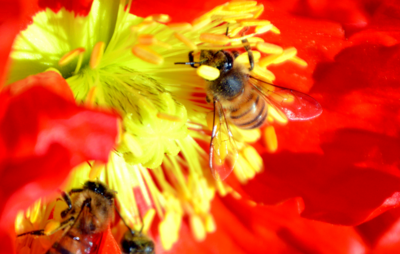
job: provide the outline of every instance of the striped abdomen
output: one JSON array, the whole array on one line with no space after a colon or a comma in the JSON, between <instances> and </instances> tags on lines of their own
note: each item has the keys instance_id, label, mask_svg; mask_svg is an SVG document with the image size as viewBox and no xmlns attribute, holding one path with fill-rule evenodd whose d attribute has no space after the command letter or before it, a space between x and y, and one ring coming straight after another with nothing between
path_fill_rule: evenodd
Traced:
<instances>
[{"instance_id":1,"label":"striped abdomen","mask_svg":"<svg viewBox=\"0 0 400 254\"><path fill-rule=\"evenodd\" d=\"M231 103L230 109L226 109L230 114L228 112L227 116L231 123L242 129L251 129L258 128L262 126L266 120L268 113L268 106L262 96L253 87L247 86L243 94L234 99Z\"/></svg>"}]
</instances>

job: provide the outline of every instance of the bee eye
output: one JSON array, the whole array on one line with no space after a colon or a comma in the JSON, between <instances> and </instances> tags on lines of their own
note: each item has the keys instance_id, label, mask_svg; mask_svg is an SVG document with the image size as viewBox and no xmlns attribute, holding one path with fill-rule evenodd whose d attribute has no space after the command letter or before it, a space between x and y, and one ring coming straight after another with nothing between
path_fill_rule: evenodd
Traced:
<instances>
[{"instance_id":1,"label":"bee eye","mask_svg":"<svg viewBox=\"0 0 400 254\"><path fill-rule=\"evenodd\" d=\"M226 58L226 62L224 63L224 67L225 71L229 71L233 66L234 59L233 55L229 52L228 51L224 51L225 56Z\"/></svg>"}]
</instances>

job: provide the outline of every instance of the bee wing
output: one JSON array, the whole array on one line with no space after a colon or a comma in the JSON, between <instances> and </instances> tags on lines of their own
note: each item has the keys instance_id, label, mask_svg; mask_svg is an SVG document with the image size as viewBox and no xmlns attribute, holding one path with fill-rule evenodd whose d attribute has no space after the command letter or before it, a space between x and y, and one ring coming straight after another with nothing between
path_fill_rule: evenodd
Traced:
<instances>
[{"instance_id":1,"label":"bee wing","mask_svg":"<svg viewBox=\"0 0 400 254\"><path fill-rule=\"evenodd\" d=\"M210 148L210 159L209 164L214 177L217 180L223 180L229 176L233 169L237 159L238 155L236 144L234 140L231 132L228 125L222 106L218 100L214 100L214 113L213 128L211 137Z\"/></svg>"},{"instance_id":2,"label":"bee wing","mask_svg":"<svg viewBox=\"0 0 400 254\"><path fill-rule=\"evenodd\" d=\"M323 111L321 106L315 99L308 95L295 90L285 88L273 85L267 82L251 77L249 78L249 83L253 85L260 93L264 98L268 104L276 110L277 110L278 115L281 111L289 120L307 120L312 119L319 116ZM269 113L274 113L270 109Z\"/></svg>"}]
</instances>

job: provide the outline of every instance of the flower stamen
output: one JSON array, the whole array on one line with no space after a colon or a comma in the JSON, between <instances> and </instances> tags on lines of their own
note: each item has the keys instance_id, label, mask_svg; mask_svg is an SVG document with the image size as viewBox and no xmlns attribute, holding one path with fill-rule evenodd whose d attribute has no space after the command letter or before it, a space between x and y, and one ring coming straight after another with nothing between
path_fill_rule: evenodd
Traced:
<instances>
[{"instance_id":1,"label":"flower stamen","mask_svg":"<svg viewBox=\"0 0 400 254\"><path fill-rule=\"evenodd\" d=\"M278 147L278 143L276 134L275 129L272 125L270 125L266 127L264 131L264 142L270 152L274 152L276 151Z\"/></svg>"},{"instance_id":2,"label":"flower stamen","mask_svg":"<svg viewBox=\"0 0 400 254\"><path fill-rule=\"evenodd\" d=\"M105 44L104 42L100 41L96 43L92 51L91 57L90 60L89 65L91 69L96 69L100 63L104 52Z\"/></svg>"},{"instance_id":3,"label":"flower stamen","mask_svg":"<svg viewBox=\"0 0 400 254\"><path fill-rule=\"evenodd\" d=\"M61 66L64 66L68 64L73 60L79 56L81 56L84 51L85 53L85 48L81 47L79 48L77 48L67 53L62 57L61 58L58 63L60 67Z\"/></svg>"},{"instance_id":4,"label":"flower stamen","mask_svg":"<svg viewBox=\"0 0 400 254\"><path fill-rule=\"evenodd\" d=\"M194 50L198 49L197 48L197 45L195 44L187 38L180 33L176 32L175 31L174 35L176 38L182 42L191 49Z\"/></svg>"},{"instance_id":5,"label":"flower stamen","mask_svg":"<svg viewBox=\"0 0 400 254\"><path fill-rule=\"evenodd\" d=\"M150 63L158 65L162 64L164 60L162 56L152 50L148 48L143 45L135 45L132 49L132 53L136 56L145 61Z\"/></svg>"},{"instance_id":6,"label":"flower stamen","mask_svg":"<svg viewBox=\"0 0 400 254\"><path fill-rule=\"evenodd\" d=\"M175 116L161 112L157 113L157 118L170 121L173 122L184 122L185 120L177 116Z\"/></svg>"}]
</instances>

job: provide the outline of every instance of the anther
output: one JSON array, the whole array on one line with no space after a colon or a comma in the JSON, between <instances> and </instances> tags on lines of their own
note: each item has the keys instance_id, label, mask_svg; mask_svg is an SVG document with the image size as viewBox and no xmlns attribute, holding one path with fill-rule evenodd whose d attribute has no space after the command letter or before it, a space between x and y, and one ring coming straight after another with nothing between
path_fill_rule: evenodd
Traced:
<instances>
[{"instance_id":1,"label":"anther","mask_svg":"<svg viewBox=\"0 0 400 254\"><path fill-rule=\"evenodd\" d=\"M166 23L170 21L172 19L168 16L170 15L162 14L154 14L156 15L152 15L145 18L145 21L155 21L161 23Z\"/></svg>"},{"instance_id":2,"label":"anther","mask_svg":"<svg viewBox=\"0 0 400 254\"><path fill-rule=\"evenodd\" d=\"M176 38L182 42L191 49L194 50L198 49L197 48L197 46L191 41L187 38L181 34L177 32L175 32L174 35Z\"/></svg>"},{"instance_id":3,"label":"anther","mask_svg":"<svg viewBox=\"0 0 400 254\"><path fill-rule=\"evenodd\" d=\"M158 112L160 113L157 113L157 118L164 120L167 120L173 122L184 122L184 119L183 119L179 117L168 114L162 112Z\"/></svg>"},{"instance_id":4,"label":"anther","mask_svg":"<svg viewBox=\"0 0 400 254\"><path fill-rule=\"evenodd\" d=\"M291 59L296 56L297 52L296 48L292 47L291 48L285 49L281 54L268 56L269 57L265 57L260 60L259 64L261 67L265 67L271 64L278 64L290 59Z\"/></svg>"},{"instance_id":5,"label":"anther","mask_svg":"<svg viewBox=\"0 0 400 254\"><path fill-rule=\"evenodd\" d=\"M279 111L273 107L272 106L268 106L268 114L269 114L278 122L282 124L286 124L288 121L286 115L279 110ZM274 96L274 94L269 95L272 96Z\"/></svg>"},{"instance_id":6,"label":"anther","mask_svg":"<svg viewBox=\"0 0 400 254\"><path fill-rule=\"evenodd\" d=\"M94 103L96 96L97 90L97 86L92 86L89 91L85 99L85 105L88 107L90 107L94 105Z\"/></svg>"},{"instance_id":7,"label":"anther","mask_svg":"<svg viewBox=\"0 0 400 254\"><path fill-rule=\"evenodd\" d=\"M239 10L245 8L252 7L257 5L257 1L239 1L235 2L230 2L227 4L225 8L228 10Z\"/></svg>"},{"instance_id":8,"label":"anther","mask_svg":"<svg viewBox=\"0 0 400 254\"><path fill-rule=\"evenodd\" d=\"M91 57L90 60L89 65L91 69L96 69L100 63L104 52L105 44L105 43L100 41L96 43L92 51Z\"/></svg>"},{"instance_id":9,"label":"anther","mask_svg":"<svg viewBox=\"0 0 400 254\"><path fill-rule=\"evenodd\" d=\"M296 56L293 57L289 59L289 60L303 67L307 67L308 66L307 62L300 58Z\"/></svg>"},{"instance_id":10,"label":"anther","mask_svg":"<svg viewBox=\"0 0 400 254\"><path fill-rule=\"evenodd\" d=\"M157 41L157 40L153 35L147 34L142 34L138 36L138 41L140 44L147 45L152 45L156 43Z\"/></svg>"},{"instance_id":11,"label":"anther","mask_svg":"<svg viewBox=\"0 0 400 254\"><path fill-rule=\"evenodd\" d=\"M150 63L158 65L162 64L164 60L162 56L161 56L157 53L143 45L135 45L132 49L132 53L136 56L145 61Z\"/></svg>"},{"instance_id":12,"label":"anther","mask_svg":"<svg viewBox=\"0 0 400 254\"><path fill-rule=\"evenodd\" d=\"M172 23L167 25L169 28L175 31L180 32L178 31L183 31L188 30L192 28L192 25L189 23L185 23L185 22L183 23Z\"/></svg>"},{"instance_id":13,"label":"anther","mask_svg":"<svg viewBox=\"0 0 400 254\"><path fill-rule=\"evenodd\" d=\"M277 138L274 127L270 125L271 126L267 126L264 131L264 142L266 146L270 152L274 152L276 151L278 147L278 143Z\"/></svg>"},{"instance_id":14,"label":"anther","mask_svg":"<svg viewBox=\"0 0 400 254\"><path fill-rule=\"evenodd\" d=\"M78 48L77 48L67 53L62 57L61 58L58 63L60 67L61 66L65 66L66 65L76 58L86 50L82 47Z\"/></svg>"},{"instance_id":15,"label":"anther","mask_svg":"<svg viewBox=\"0 0 400 254\"><path fill-rule=\"evenodd\" d=\"M268 54L281 54L283 52L283 48L281 47L270 43L262 42L263 43L258 43L256 44L256 48L262 52Z\"/></svg>"},{"instance_id":16,"label":"anther","mask_svg":"<svg viewBox=\"0 0 400 254\"><path fill-rule=\"evenodd\" d=\"M230 38L225 35L216 34L206 33L202 33L200 36L200 41L205 42L212 44L220 45L224 45L230 42Z\"/></svg>"},{"instance_id":17,"label":"anther","mask_svg":"<svg viewBox=\"0 0 400 254\"><path fill-rule=\"evenodd\" d=\"M96 161L95 161L90 170L89 174L89 178L90 180L94 180L100 176L100 175L104 168L105 170L105 165L100 162Z\"/></svg>"},{"instance_id":18,"label":"anther","mask_svg":"<svg viewBox=\"0 0 400 254\"><path fill-rule=\"evenodd\" d=\"M273 28L273 25L271 24L266 25L256 26L255 31L256 34L262 34L269 31Z\"/></svg>"}]
</instances>

